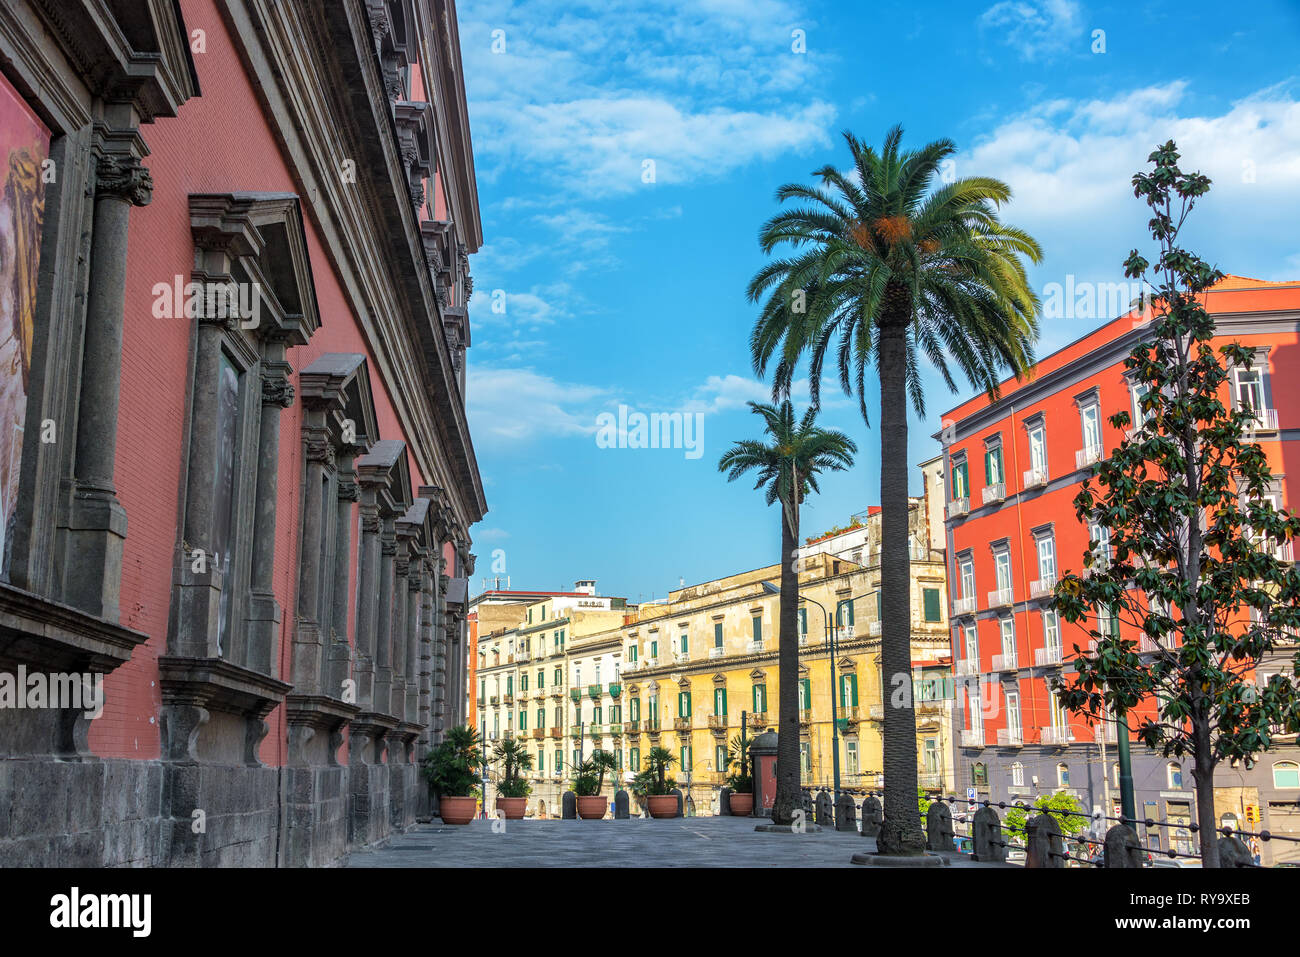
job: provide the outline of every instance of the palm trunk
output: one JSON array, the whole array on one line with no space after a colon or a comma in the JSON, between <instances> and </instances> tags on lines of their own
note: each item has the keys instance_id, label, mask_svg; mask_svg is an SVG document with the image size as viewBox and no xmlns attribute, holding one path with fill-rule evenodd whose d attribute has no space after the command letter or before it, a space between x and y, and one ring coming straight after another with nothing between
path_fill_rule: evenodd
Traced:
<instances>
[{"instance_id":1,"label":"palm trunk","mask_svg":"<svg viewBox=\"0 0 1300 957\"><path fill-rule=\"evenodd\" d=\"M797 521L782 504L782 540L778 640L778 737L775 775L776 780L772 819L775 824L793 824L796 809L800 807L800 774L799 751L800 731L798 709L797 573L794 566L794 555L798 538Z\"/></svg>"},{"instance_id":2,"label":"palm trunk","mask_svg":"<svg viewBox=\"0 0 1300 957\"><path fill-rule=\"evenodd\" d=\"M886 320L881 323L878 346L881 405L881 520L882 536L881 587L881 655L884 704L883 754L884 792L883 824L877 843L880 854L914 855L924 853L925 838L921 828L919 811L915 714L911 695L912 681L910 634L910 563L908 543L908 475L906 367L907 323L898 318L910 316L909 305L886 310Z\"/></svg>"}]
</instances>

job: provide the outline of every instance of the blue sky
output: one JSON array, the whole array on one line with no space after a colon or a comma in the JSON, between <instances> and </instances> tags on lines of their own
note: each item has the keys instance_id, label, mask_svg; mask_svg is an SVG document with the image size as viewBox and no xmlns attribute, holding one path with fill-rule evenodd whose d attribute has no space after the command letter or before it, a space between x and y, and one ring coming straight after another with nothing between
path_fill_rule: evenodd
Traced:
<instances>
[{"instance_id":1,"label":"blue sky","mask_svg":"<svg viewBox=\"0 0 1300 957\"><path fill-rule=\"evenodd\" d=\"M458 13L486 246L475 257L467 402L490 512L474 530L478 578L500 572L517 588L566 589L576 578L598 578L601 592L646 601L676 587L775 562L779 544L777 515L744 480L728 484L715 465L731 442L757 434L757 420L743 404L769 391L751 372L746 341L755 313L743 289L761 262L757 229L775 210L774 189L827 163L848 166L842 129L877 144L892 124L903 123L906 146L945 136L956 141L955 175L997 175L1014 190L1003 218L1032 232L1047 254L1030 275L1041 296L1050 283L1119 281L1127 251L1144 243L1146 217L1128 182L1156 144L1174 137L1188 167L1209 173L1216 185L1186 233L1190 246L1229 272L1266 279L1300 278L1300 65L1300 3L1262 0L1228 10L1216 2L1097 3L1073 0L932 3L697 0L689 3L461 0ZM824 390L821 423L847 430L861 449L853 470L828 476L802 515L806 534L829 528L878 500L878 438L836 386ZM702 455L690 459L683 449L600 448L596 417L623 404L638 412L703 412ZM909 436L913 464L935 455L940 415L963 399L929 376L927 416L912 419ZM1039 354L1047 354L1110 316L1043 320Z\"/></svg>"}]
</instances>

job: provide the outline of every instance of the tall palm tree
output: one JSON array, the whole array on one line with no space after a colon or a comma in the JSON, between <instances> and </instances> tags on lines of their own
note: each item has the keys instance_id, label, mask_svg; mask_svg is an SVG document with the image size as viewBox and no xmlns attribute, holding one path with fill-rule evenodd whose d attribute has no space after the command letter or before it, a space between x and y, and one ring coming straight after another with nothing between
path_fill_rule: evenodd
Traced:
<instances>
[{"instance_id":1,"label":"tall palm tree","mask_svg":"<svg viewBox=\"0 0 1300 957\"><path fill-rule=\"evenodd\" d=\"M879 153L845 132L854 167L848 173L829 165L815 173L820 186L784 185L776 192L778 202L795 201L800 205L782 210L763 226L759 240L764 253L790 247L758 271L748 288L751 301L764 303L751 336L752 360L760 375L775 358L774 396L788 395L797 363L807 351L813 403L816 407L824 362L830 349L845 393L857 395L864 422L867 416L866 369L873 365L879 380L881 448L882 562L882 666L892 707L886 708L884 732L885 822L877 844L881 853L920 854L924 847L917 802L915 715L912 708L909 598L907 400L924 416L919 360L928 359L955 392L950 363L974 386L996 397L999 379L1008 371L1020 376L1032 366L1039 301L1028 285L1023 258L1038 263L1042 249L1026 232L1001 222L997 210L1011 198L1010 187L995 179L975 177L943 181L942 166L956 150L951 140L940 139L914 151L900 151L902 129L892 128Z\"/></svg>"},{"instance_id":2,"label":"tall palm tree","mask_svg":"<svg viewBox=\"0 0 1300 957\"><path fill-rule=\"evenodd\" d=\"M781 502L781 560L778 643L778 745L775 792L772 819L777 824L791 824L800 793L798 694L798 641L797 636L798 580L794 559L799 533L799 507L809 491L818 492L817 475L826 470L844 470L852 465L856 444L841 432L815 426L816 409L810 408L797 423L791 401L787 397L779 406L749 402L750 410L763 417L768 444L755 439L738 442L721 457L719 468L732 481L751 470L757 473L755 489L764 488L767 505Z\"/></svg>"}]
</instances>

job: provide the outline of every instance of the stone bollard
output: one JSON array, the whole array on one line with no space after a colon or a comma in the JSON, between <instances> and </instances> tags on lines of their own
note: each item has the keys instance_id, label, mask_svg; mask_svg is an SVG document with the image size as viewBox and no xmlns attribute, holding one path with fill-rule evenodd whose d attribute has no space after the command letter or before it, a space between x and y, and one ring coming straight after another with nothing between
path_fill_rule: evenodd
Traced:
<instances>
[{"instance_id":1,"label":"stone bollard","mask_svg":"<svg viewBox=\"0 0 1300 957\"><path fill-rule=\"evenodd\" d=\"M862 811L862 823L861 834L865 837L878 837L883 820L883 809L879 800L873 795L869 795L863 800Z\"/></svg>"},{"instance_id":2,"label":"stone bollard","mask_svg":"<svg viewBox=\"0 0 1300 957\"><path fill-rule=\"evenodd\" d=\"M1064 844L1060 828L1053 815L1046 813L1041 813L1026 822L1026 854L1025 867L1030 868L1063 868L1065 864Z\"/></svg>"},{"instance_id":3,"label":"stone bollard","mask_svg":"<svg viewBox=\"0 0 1300 957\"><path fill-rule=\"evenodd\" d=\"M677 805L676 817L680 818L684 816L684 807L683 794L679 788L673 788L669 793L676 797Z\"/></svg>"},{"instance_id":4,"label":"stone bollard","mask_svg":"<svg viewBox=\"0 0 1300 957\"><path fill-rule=\"evenodd\" d=\"M819 792L815 800L815 823L819 825L828 826L833 824L834 820L832 800L828 792L824 791Z\"/></svg>"},{"instance_id":5,"label":"stone bollard","mask_svg":"<svg viewBox=\"0 0 1300 957\"><path fill-rule=\"evenodd\" d=\"M1104 841L1104 867L1109 868L1123 868L1130 869L1143 867L1143 859L1137 834L1133 828L1120 822L1107 830Z\"/></svg>"},{"instance_id":6,"label":"stone bollard","mask_svg":"<svg viewBox=\"0 0 1300 957\"><path fill-rule=\"evenodd\" d=\"M575 820L577 816L576 813L576 797L573 791L566 791L562 796L562 818L565 820Z\"/></svg>"},{"instance_id":7,"label":"stone bollard","mask_svg":"<svg viewBox=\"0 0 1300 957\"><path fill-rule=\"evenodd\" d=\"M800 805L805 813L805 819L810 819L814 817L815 811L812 798L811 793L807 788L801 791Z\"/></svg>"},{"instance_id":8,"label":"stone bollard","mask_svg":"<svg viewBox=\"0 0 1300 957\"><path fill-rule=\"evenodd\" d=\"M615 792L614 801L614 819L619 820L625 820L629 819L629 797L627 791L621 789Z\"/></svg>"},{"instance_id":9,"label":"stone bollard","mask_svg":"<svg viewBox=\"0 0 1300 957\"><path fill-rule=\"evenodd\" d=\"M719 805L718 816L731 816L731 812L729 806L729 799L732 792L729 787L724 787L720 790L719 799Z\"/></svg>"},{"instance_id":10,"label":"stone bollard","mask_svg":"<svg viewBox=\"0 0 1300 957\"><path fill-rule=\"evenodd\" d=\"M834 813L835 827L836 831L851 831L856 830L856 808L852 797L846 793L841 793L836 800Z\"/></svg>"},{"instance_id":11,"label":"stone bollard","mask_svg":"<svg viewBox=\"0 0 1300 957\"><path fill-rule=\"evenodd\" d=\"M1254 859L1248 846L1234 835L1227 835L1218 839L1217 844L1220 860L1220 867L1227 868L1245 868L1256 867Z\"/></svg>"},{"instance_id":12,"label":"stone bollard","mask_svg":"<svg viewBox=\"0 0 1300 957\"><path fill-rule=\"evenodd\" d=\"M976 812L973 819L973 846L972 860L983 862L1005 862L1007 854L1000 819L996 811L988 806L982 806Z\"/></svg>"},{"instance_id":13,"label":"stone bollard","mask_svg":"<svg viewBox=\"0 0 1300 957\"><path fill-rule=\"evenodd\" d=\"M928 809L926 822L927 842L926 846L928 850L938 852L951 852L955 850L954 835L951 812L946 803L939 801L933 801Z\"/></svg>"}]
</instances>

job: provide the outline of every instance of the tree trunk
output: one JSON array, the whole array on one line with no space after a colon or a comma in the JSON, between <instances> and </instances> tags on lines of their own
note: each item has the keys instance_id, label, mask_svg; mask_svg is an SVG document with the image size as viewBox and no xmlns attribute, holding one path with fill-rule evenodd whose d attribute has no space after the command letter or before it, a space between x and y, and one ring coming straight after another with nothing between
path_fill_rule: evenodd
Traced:
<instances>
[{"instance_id":1,"label":"tree trunk","mask_svg":"<svg viewBox=\"0 0 1300 957\"><path fill-rule=\"evenodd\" d=\"M776 781L772 818L774 824L789 824L793 822L795 810L801 806L799 749L800 731L798 708L798 639L797 630L798 580L794 565L798 536L797 519L792 519L783 504L781 508L782 540L778 640L778 742L775 774Z\"/></svg>"},{"instance_id":2,"label":"tree trunk","mask_svg":"<svg viewBox=\"0 0 1300 957\"><path fill-rule=\"evenodd\" d=\"M884 722L883 734L884 819L877 843L880 854L917 855L924 853L925 841L919 815L915 713L912 698L909 528L908 523L908 475L906 367L907 323L895 315L905 307L887 307L880 326L878 353L881 400L880 432L881 436L881 657Z\"/></svg>"},{"instance_id":3,"label":"tree trunk","mask_svg":"<svg viewBox=\"0 0 1300 957\"><path fill-rule=\"evenodd\" d=\"M1217 843L1218 836L1214 797L1213 775L1214 769L1209 722L1208 717L1192 717L1192 735L1196 746L1193 754L1198 830L1203 868L1219 868L1220 864Z\"/></svg>"}]
</instances>

